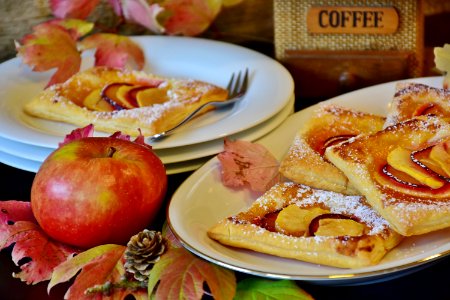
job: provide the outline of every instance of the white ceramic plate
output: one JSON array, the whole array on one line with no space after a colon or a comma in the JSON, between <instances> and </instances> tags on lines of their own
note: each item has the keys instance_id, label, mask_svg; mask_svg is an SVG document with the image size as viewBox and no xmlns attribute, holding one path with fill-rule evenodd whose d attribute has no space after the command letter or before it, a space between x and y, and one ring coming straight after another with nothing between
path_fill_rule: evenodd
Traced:
<instances>
[{"instance_id":1,"label":"white ceramic plate","mask_svg":"<svg viewBox=\"0 0 450 300\"><path fill-rule=\"evenodd\" d=\"M223 139L217 139L211 141L179 147L166 149L158 149L154 151L161 159L164 164L168 164L179 163L209 156L219 153L223 148ZM40 162L43 162L48 155L55 149L43 147L19 142L5 138L0 137L0 151L15 157L23 158ZM251 128L230 136L231 139L242 139L252 141L266 134L281 124L293 111L293 107L295 99L292 95L288 105L275 115L268 120Z\"/></svg>"},{"instance_id":2,"label":"white ceramic plate","mask_svg":"<svg viewBox=\"0 0 450 300\"><path fill-rule=\"evenodd\" d=\"M247 190L232 190L222 185L220 177L220 166L217 158L213 158L190 176L178 189L171 200L167 214L169 224L174 233L186 247L198 255L217 264L239 271L256 275L269 277L311 281L323 284L356 284L362 282L384 280L416 270L427 262L434 260L450 253L450 228L425 235L408 238L384 257L378 265L354 270L335 268L267 255L251 251L223 246L207 237L206 231L217 222L238 212L244 210L256 199L257 195L251 193ZM364 111L382 114L386 113L386 107L394 93L395 83L389 83L363 89L334 98L328 101ZM257 142L266 146L279 160L286 153L296 132L309 117L314 107L310 107L291 116L280 126ZM439 87L442 83L442 77L415 79L414 81Z\"/></svg>"},{"instance_id":3,"label":"white ceramic plate","mask_svg":"<svg viewBox=\"0 0 450 300\"><path fill-rule=\"evenodd\" d=\"M42 163L41 161L36 161L21 157L16 156L2 151L0 149L0 163L11 166L12 167L31 172L36 173L39 169ZM175 163L165 164L166 174L169 175L196 170L197 169L210 159L210 157L206 157Z\"/></svg>"},{"instance_id":4,"label":"white ceramic plate","mask_svg":"<svg viewBox=\"0 0 450 300\"><path fill-rule=\"evenodd\" d=\"M250 83L247 93L242 101L227 109L216 110L194 120L179 133L153 144L155 149L178 147L212 140L230 135L250 128L269 119L286 106L293 92L293 80L290 74L280 63L258 52L232 44L197 38L158 36L145 36L133 38L144 50L147 62L144 71L176 78L191 78L205 81L225 87L232 73L246 68L250 69ZM76 127L67 124L30 117L23 112L22 107L42 90L48 81L52 72L39 73L33 72L17 58L0 64L0 137L37 146L55 148L59 140ZM92 55L87 54L83 61L83 69L92 65ZM103 132L95 135L104 136Z\"/></svg>"}]
</instances>

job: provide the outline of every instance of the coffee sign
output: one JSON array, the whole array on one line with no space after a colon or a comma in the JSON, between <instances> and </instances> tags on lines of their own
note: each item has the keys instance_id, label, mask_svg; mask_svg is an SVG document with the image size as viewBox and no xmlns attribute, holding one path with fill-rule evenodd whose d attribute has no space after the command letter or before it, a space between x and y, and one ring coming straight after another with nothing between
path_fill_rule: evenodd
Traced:
<instances>
[{"instance_id":1,"label":"coffee sign","mask_svg":"<svg viewBox=\"0 0 450 300\"><path fill-rule=\"evenodd\" d=\"M396 32L399 24L399 17L395 7L341 7L327 6L319 7L315 6L309 8L307 14L307 28L309 33L359 34L391 34Z\"/></svg>"}]
</instances>

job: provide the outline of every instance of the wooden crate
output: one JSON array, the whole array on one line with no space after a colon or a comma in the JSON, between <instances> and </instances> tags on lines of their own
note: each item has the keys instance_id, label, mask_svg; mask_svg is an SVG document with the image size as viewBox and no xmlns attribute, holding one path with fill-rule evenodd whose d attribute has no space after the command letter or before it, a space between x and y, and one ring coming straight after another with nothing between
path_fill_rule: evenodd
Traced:
<instances>
[{"instance_id":1,"label":"wooden crate","mask_svg":"<svg viewBox=\"0 0 450 300\"><path fill-rule=\"evenodd\" d=\"M309 0L305 1L289 0L274 0L274 38L276 58L287 67L295 78L297 98L331 97L355 89L379 83L405 78L421 76L423 72L423 9L421 0L362 1L355 0L329 1Z\"/></svg>"}]
</instances>

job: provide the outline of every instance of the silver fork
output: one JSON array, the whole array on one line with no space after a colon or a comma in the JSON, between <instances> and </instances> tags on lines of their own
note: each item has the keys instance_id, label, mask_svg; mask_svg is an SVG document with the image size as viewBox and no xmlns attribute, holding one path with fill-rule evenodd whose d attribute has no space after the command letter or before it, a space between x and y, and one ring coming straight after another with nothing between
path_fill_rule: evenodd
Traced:
<instances>
[{"instance_id":1,"label":"silver fork","mask_svg":"<svg viewBox=\"0 0 450 300\"><path fill-rule=\"evenodd\" d=\"M176 130L189 121L201 111L205 107L211 105L218 107L222 107L230 105L235 103L241 100L245 94L247 90L248 84L248 69L246 69L243 76L242 76L241 72L238 72L237 76L233 73L227 85L228 97L227 101L211 101L203 104L197 108L179 123L173 127L167 130L149 137L150 141L157 141L175 132Z\"/></svg>"}]
</instances>

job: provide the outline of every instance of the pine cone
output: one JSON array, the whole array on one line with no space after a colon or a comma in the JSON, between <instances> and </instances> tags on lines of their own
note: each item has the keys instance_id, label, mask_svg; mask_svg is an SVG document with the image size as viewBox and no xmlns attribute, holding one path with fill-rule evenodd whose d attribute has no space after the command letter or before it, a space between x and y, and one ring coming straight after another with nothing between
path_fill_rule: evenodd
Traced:
<instances>
[{"instance_id":1,"label":"pine cone","mask_svg":"<svg viewBox=\"0 0 450 300\"><path fill-rule=\"evenodd\" d=\"M125 262L125 269L129 272L134 274L134 278L139 281L146 281L154 264L159 260L161 255L166 251L166 241L160 232L145 229L132 237L128 243L125 253L126 264Z\"/></svg>"}]
</instances>

